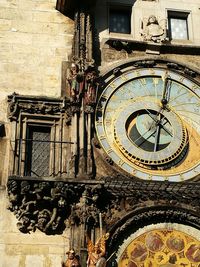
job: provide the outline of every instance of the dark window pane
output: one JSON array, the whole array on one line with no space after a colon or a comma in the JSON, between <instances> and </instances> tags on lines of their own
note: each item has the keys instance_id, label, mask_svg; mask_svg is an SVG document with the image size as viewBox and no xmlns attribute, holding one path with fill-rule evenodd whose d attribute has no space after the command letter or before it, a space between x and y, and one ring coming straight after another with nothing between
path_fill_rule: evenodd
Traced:
<instances>
[{"instance_id":1,"label":"dark window pane","mask_svg":"<svg viewBox=\"0 0 200 267\"><path fill-rule=\"evenodd\" d=\"M179 40L187 40L189 39L188 32L188 26L187 21L188 13L176 12L169 12L168 16L169 26L169 34L170 39Z\"/></svg>"},{"instance_id":2,"label":"dark window pane","mask_svg":"<svg viewBox=\"0 0 200 267\"><path fill-rule=\"evenodd\" d=\"M50 148L50 143L47 141L50 141L50 128L48 127L29 127L28 132L27 140L27 144L26 155L27 153L26 162L26 175L35 176L48 176L49 174L49 170Z\"/></svg>"},{"instance_id":3,"label":"dark window pane","mask_svg":"<svg viewBox=\"0 0 200 267\"><path fill-rule=\"evenodd\" d=\"M187 25L187 21L184 19L170 18L171 32L171 38L174 39L180 39L187 40L188 38Z\"/></svg>"},{"instance_id":4,"label":"dark window pane","mask_svg":"<svg viewBox=\"0 0 200 267\"><path fill-rule=\"evenodd\" d=\"M123 33L129 34L130 32L130 14L129 10L112 10L111 8L110 12L109 21L109 26L110 32Z\"/></svg>"}]
</instances>

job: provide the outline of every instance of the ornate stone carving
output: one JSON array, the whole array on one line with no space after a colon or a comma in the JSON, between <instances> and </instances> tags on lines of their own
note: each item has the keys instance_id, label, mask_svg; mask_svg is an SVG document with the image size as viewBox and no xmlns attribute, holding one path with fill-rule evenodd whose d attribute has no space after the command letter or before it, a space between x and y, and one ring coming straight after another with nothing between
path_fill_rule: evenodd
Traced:
<instances>
[{"instance_id":1,"label":"ornate stone carving","mask_svg":"<svg viewBox=\"0 0 200 267\"><path fill-rule=\"evenodd\" d=\"M79 183L78 185L68 182L55 182L19 180L10 179L8 182L8 187L9 209L17 216L19 230L25 233L38 229L48 234L61 233L65 227L65 222L66 218L68 227L84 225L88 227L99 227L99 214L101 213L104 224L109 227L117 222L122 218L133 211L143 207L150 207L149 212L145 211L145 215L139 213L134 216L134 220L144 219L144 215L150 221L152 216L162 215L163 220L173 221L183 221L187 214L187 220L200 225L200 219L193 215L189 216L187 213L179 212L180 209L187 207L194 214L199 214L200 210L199 185L187 184L177 184L175 187L173 183L162 183L126 180L120 177L120 179L101 181L97 184L89 184ZM151 209L161 205L167 207L160 213ZM180 214L177 216L172 214Z\"/></svg>"},{"instance_id":2,"label":"ornate stone carving","mask_svg":"<svg viewBox=\"0 0 200 267\"><path fill-rule=\"evenodd\" d=\"M92 30L91 19L90 14L89 14L85 11L82 10L75 13L75 21L74 36L72 50L72 62L79 66L80 71L83 72L90 66L93 66L94 62L93 55L93 49Z\"/></svg>"},{"instance_id":3,"label":"ornate stone carving","mask_svg":"<svg viewBox=\"0 0 200 267\"><path fill-rule=\"evenodd\" d=\"M96 72L93 68L89 68L86 72L85 77L85 82L84 99L84 104L87 106L91 106L95 104L96 100L97 83L97 77Z\"/></svg>"},{"instance_id":4,"label":"ornate stone carving","mask_svg":"<svg viewBox=\"0 0 200 267\"><path fill-rule=\"evenodd\" d=\"M147 67L145 68L150 67L148 68L155 66L156 64L156 62L152 60L145 60L143 61L138 61L134 63L134 66L137 67Z\"/></svg>"},{"instance_id":5,"label":"ornate stone carving","mask_svg":"<svg viewBox=\"0 0 200 267\"><path fill-rule=\"evenodd\" d=\"M69 225L76 225L83 224L88 225L86 224L91 224L95 226L99 225L99 213L103 210L102 203L106 204L106 202L110 200L105 200L103 194L104 191L100 184L99 186L95 186L91 187L92 186L86 186L78 203L75 203L72 205L71 214L69 218Z\"/></svg>"},{"instance_id":6,"label":"ornate stone carving","mask_svg":"<svg viewBox=\"0 0 200 267\"><path fill-rule=\"evenodd\" d=\"M164 42L166 39L166 20L164 19L158 22L157 18L153 15L150 15L148 19L143 18L141 29L142 27L142 31L141 34L143 38L144 41L152 41L156 43Z\"/></svg>"},{"instance_id":7,"label":"ornate stone carving","mask_svg":"<svg viewBox=\"0 0 200 267\"><path fill-rule=\"evenodd\" d=\"M110 45L110 46L118 51L124 50L129 54L131 53L134 47L135 46L131 43L133 42L128 41L118 40L108 40L106 43Z\"/></svg>"},{"instance_id":8,"label":"ornate stone carving","mask_svg":"<svg viewBox=\"0 0 200 267\"><path fill-rule=\"evenodd\" d=\"M84 81L83 74L82 75L79 71L79 68L77 64L72 63L70 71L70 74L68 78L67 79L69 83L70 92L69 93L70 97L70 101L75 103L78 102L78 104L81 100L81 97L83 90Z\"/></svg>"},{"instance_id":9,"label":"ornate stone carving","mask_svg":"<svg viewBox=\"0 0 200 267\"><path fill-rule=\"evenodd\" d=\"M48 234L61 233L65 227L64 222L66 218L70 211L70 204L76 201L77 196L75 190L71 185L65 184L62 182L48 182L42 181L38 182L34 181L24 181L8 180L8 195L10 203L8 208L13 211L16 216L18 220L17 226L20 231L26 233L38 229Z\"/></svg>"},{"instance_id":10,"label":"ornate stone carving","mask_svg":"<svg viewBox=\"0 0 200 267\"><path fill-rule=\"evenodd\" d=\"M70 99L72 103L76 102L80 102L82 105L82 100L83 98L84 109L86 113L93 113L96 100L96 92L98 84L97 81L97 74L94 68L93 49L93 39L92 35L93 31L91 20L91 16L88 12L88 10L84 10L84 8L80 8L80 10L76 12L75 17L75 22L74 35L72 49L72 57L71 59L72 63L69 76L67 79L69 83L70 93Z\"/></svg>"},{"instance_id":11,"label":"ornate stone carving","mask_svg":"<svg viewBox=\"0 0 200 267\"><path fill-rule=\"evenodd\" d=\"M8 96L8 118L11 120L16 120L18 117L20 112L29 113L29 114L54 115L60 113L66 113L67 123L71 118L71 113L70 109L69 100L65 98L63 99L57 99L38 97L28 96L24 96L13 93L13 94Z\"/></svg>"},{"instance_id":12,"label":"ornate stone carving","mask_svg":"<svg viewBox=\"0 0 200 267\"><path fill-rule=\"evenodd\" d=\"M197 73L187 68L185 68L184 73L191 77L196 77L197 74L195 74Z\"/></svg>"}]
</instances>

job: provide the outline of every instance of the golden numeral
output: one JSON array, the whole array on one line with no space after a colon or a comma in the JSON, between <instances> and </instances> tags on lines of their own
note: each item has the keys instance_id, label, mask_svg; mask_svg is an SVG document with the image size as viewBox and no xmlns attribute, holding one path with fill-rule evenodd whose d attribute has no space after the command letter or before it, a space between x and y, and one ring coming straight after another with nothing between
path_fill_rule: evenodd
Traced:
<instances>
[{"instance_id":1,"label":"golden numeral","mask_svg":"<svg viewBox=\"0 0 200 267\"><path fill-rule=\"evenodd\" d=\"M106 139L105 135L102 135L100 136L99 137L100 140Z\"/></svg>"},{"instance_id":2,"label":"golden numeral","mask_svg":"<svg viewBox=\"0 0 200 267\"><path fill-rule=\"evenodd\" d=\"M144 87L146 84L146 79L145 78L141 78L140 81L140 82Z\"/></svg>"},{"instance_id":3,"label":"golden numeral","mask_svg":"<svg viewBox=\"0 0 200 267\"><path fill-rule=\"evenodd\" d=\"M153 69L149 69L149 71L151 75L155 75L155 70Z\"/></svg>"},{"instance_id":4,"label":"golden numeral","mask_svg":"<svg viewBox=\"0 0 200 267\"><path fill-rule=\"evenodd\" d=\"M136 77L141 76L141 74L137 69L136 72L136 76L138 76Z\"/></svg>"},{"instance_id":5,"label":"golden numeral","mask_svg":"<svg viewBox=\"0 0 200 267\"><path fill-rule=\"evenodd\" d=\"M195 91L195 90L199 88L196 84L193 84L191 89Z\"/></svg>"},{"instance_id":6,"label":"golden numeral","mask_svg":"<svg viewBox=\"0 0 200 267\"><path fill-rule=\"evenodd\" d=\"M113 151L111 148L106 151L108 155L109 154L113 152Z\"/></svg>"},{"instance_id":7,"label":"golden numeral","mask_svg":"<svg viewBox=\"0 0 200 267\"><path fill-rule=\"evenodd\" d=\"M153 78L153 83L155 86L158 85L159 81L159 79L157 78Z\"/></svg>"},{"instance_id":8,"label":"golden numeral","mask_svg":"<svg viewBox=\"0 0 200 267\"><path fill-rule=\"evenodd\" d=\"M138 170L132 169L132 174L135 175L136 175L137 171Z\"/></svg>"},{"instance_id":9,"label":"golden numeral","mask_svg":"<svg viewBox=\"0 0 200 267\"><path fill-rule=\"evenodd\" d=\"M120 159L118 162L118 165L121 166L124 164L124 161Z\"/></svg>"},{"instance_id":10,"label":"golden numeral","mask_svg":"<svg viewBox=\"0 0 200 267\"><path fill-rule=\"evenodd\" d=\"M116 88L116 85L113 83L112 84L111 82L110 87L114 89Z\"/></svg>"},{"instance_id":11,"label":"golden numeral","mask_svg":"<svg viewBox=\"0 0 200 267\"><path fill-rule=\"evenodd\" d=\"M129 79L126 77L127 76L123 74L120 76L123 81L127 81Z\"/></svg>"},{"instance_id":12,"label":"golden numeral","mask_svg":"<svg viewBox=\"0 0 200 267\"><path fill-rule=\"evenodd\" d=\"M102 98L103 98L107 100L108 98L108 96L104 94L103 93Z\"/></svg>"},{"instance_id":13,"label":"golden numeral","mask_svg":"<svg viewBox=\"0 0 200 267\"><path fill-rule=\"evenodd\" d=\"M179 81L182 82L183 82L185 78L184 77L180 77Z\"/></svg>"}]
</instances>

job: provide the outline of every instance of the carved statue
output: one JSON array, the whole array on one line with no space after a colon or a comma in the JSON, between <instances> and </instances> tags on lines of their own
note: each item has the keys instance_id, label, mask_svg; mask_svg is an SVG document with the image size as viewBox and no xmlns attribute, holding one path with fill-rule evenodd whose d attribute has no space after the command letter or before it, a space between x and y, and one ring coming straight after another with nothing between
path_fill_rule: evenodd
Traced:
<instances>
[{"instance_id":1,"label":"carved statue","mask_svg":"<svg viewBox=\"0 0 200 267\"><path fill-rule=\"evenodd\" d=\"M109 237L109 234L107 233L101 237L94 245L91 240L88 237L88 252L87 267L105 267L106 265L106 259L104 258L106 251L106 241Z\"/></svg>"},{"instance_id":2,"label":"carved statue","mask_svg":"<svg viewBox=\"0 0 200 267\"><path fill-rule=\"evenodd\" d=\"M62 267L81 267L80 261L79 260L79 256L75 254L75 252L74 249L71 250L65 253L68 255L68 259L64 262L62 263Z\"/></svg>"},{"instance_id":3,"label":"carved statue","mask_svg":"<svg viewBox=\"0 0 200 267\"><path fill-rule=\"evenodd\" d=\"M150 15L146 23L144 18L142 25L142 31L141 35L143 36L143 40L145 41L162 42L166 40L165 32L166 32L165 20L160 21L160 24L157 19L154 15ZM162 27L161 25L164 21L164 25Z\"/></svg>"},{"instance_id":4,"label":"carved statue","mask_svg":"<svg viewBox=\"0 0 200 267\"><path fill-rule=\"evenodd\" d=\"M78 102L80 101L80 97L82 93L83 87L83 77L79 72L79 68L77 64L72 63L70 71L70 74L68 78L67 78L70 88L70 100L73 102Z\"/></svg>"},{"instance_id":5,"label":"carved statue","mask_svg":"<svg viewBox=\"0 0 200 267\"><path fill-rule=\"evenodd\" d=\"M93 70L86 72L85 83L85 93L84 98L86 106L87 104L91 104L95 103L96 93L96 85L97 87L96 80L96 72Z\"/></svg>"}]
</instances>

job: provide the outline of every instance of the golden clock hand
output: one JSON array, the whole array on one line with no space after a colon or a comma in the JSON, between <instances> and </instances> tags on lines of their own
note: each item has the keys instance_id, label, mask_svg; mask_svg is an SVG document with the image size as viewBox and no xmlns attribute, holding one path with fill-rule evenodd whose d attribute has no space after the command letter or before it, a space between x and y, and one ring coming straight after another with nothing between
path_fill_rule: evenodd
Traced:
<instances>
[{"instance_id":1,"label":"golden clock hand","mask_svg":"<svg viewBox=\"0 0 200 267\"><path fill-rule=\"evenodd\" d=\"M167 73L167 71L164 76L162 78L164 82L163 91L161 102L163 110L164 108L165 110L167 103L168 105L169 100L170 92L169 88L170 90L169 80L170 76Z\"/></svg>"}]
</instances>

